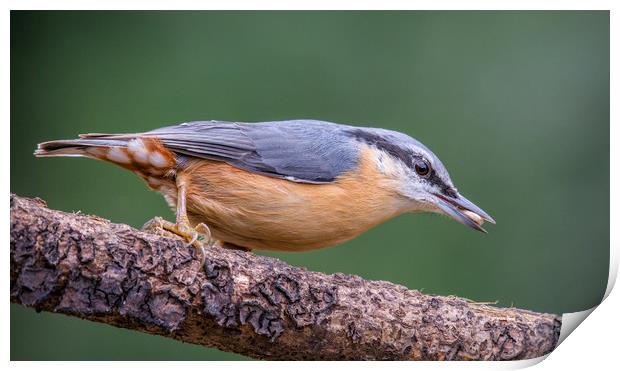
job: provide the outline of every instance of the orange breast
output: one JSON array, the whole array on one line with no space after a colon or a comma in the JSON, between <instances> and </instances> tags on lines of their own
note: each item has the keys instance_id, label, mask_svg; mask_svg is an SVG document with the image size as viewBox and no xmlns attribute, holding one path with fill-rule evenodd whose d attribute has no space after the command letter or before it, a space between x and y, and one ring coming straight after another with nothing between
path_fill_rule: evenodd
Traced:
<instances>
[{"instance_id":1,"label":"orange breast","mask_svg":"<svg viewBox=\"0 0 620 371\"><path fill-rule=\"evenodd\" d=\"M298 183L251 173L221 162L204 160L190 160L184 168L176 171L190 180L187 198L188 214L193 225L203 221L210 227L215 238L240 246L255 249L301 251L330 246L349 240L372 227L406 210L407 201L393 191L396 185L378 172L371 149L367 148L362 151L359 168L341 176L332 184L312 184Z\"/></svg>"}]
</instances>

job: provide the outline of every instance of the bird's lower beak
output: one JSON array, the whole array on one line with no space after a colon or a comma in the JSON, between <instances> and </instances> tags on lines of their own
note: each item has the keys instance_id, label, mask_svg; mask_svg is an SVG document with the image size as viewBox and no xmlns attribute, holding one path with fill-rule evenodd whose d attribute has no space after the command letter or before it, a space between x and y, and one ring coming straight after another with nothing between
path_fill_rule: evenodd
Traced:
<instances>
[{"instance_id":1,"label":"bird's lower beak","mask_svg":"<svg viewBox=\"0 0 620 371\"><path fill-rule=\"evenodd\" d=\"M457 221L479 231L486 233L486 230L480 225L485 221L495 224L494 219L484 211L473 203L461 195L457 193L453 196L448 196L438 193L433 194L437 197L437 206L447 215Z\"/></svg>"}]
</instances>

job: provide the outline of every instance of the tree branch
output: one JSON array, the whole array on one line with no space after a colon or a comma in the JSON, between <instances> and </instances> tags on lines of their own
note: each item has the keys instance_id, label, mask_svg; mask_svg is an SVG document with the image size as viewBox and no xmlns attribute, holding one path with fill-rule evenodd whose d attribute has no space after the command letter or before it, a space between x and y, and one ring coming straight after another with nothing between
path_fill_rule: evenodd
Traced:
<instances>
[{"instance_id":1,"label":"tree branch","mask_svg":"<svg viewBox=\"0 0 620 371\"><path fill-rule=\"evenodd\" d=\"M510 308L496 308L459 298L428 295L384 281L368 281L356 276L341 274L328 275L290 266L276 259L245 252L214 248L207 250L204 270L195 251L179 240L166 238L136 230L126 225L112 223L99 217L68 213L47 209L44 201L11 195L11 301L40 310L51 311L238 353L261 359L460 360L506 360L539 357L553 350L558 340L561 321L560 316Z\"/></svg>"}]
</instances>

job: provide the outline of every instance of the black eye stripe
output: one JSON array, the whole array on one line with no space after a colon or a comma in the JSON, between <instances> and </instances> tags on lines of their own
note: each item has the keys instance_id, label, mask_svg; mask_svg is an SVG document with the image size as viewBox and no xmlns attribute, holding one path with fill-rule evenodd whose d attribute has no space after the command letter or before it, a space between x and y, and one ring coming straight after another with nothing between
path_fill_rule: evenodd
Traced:
<instances>
[{"instance_id":1,"label":"black eye stripe","mask_svg":"<svg viewBox=\"0 0 620 371\"><path fill-rule=\"evenodd\" d=\"M427 163L429 170L427 174L423 176L419 174L416 169L416 173L422 177L425 181L438 186L445 194L450 194L452 187L445 183L439 176L437 172L433 169L428 160L421 156L414 156L412 159L412 163L415 171L415 164L419 161L423 161Z\"/></svg>"},{"instance_id":2,"label":"black eye stripe","mask_svg":"<svg viewBox=\"0 0 620 371\"><path fill-rule=\"evenodd\" d=\"M409 149L401 147L391 142L379 135L362 130L352 130L347 133L360 141L369 145L375 146L376 148L385 152L394 158L396 158L403 162L407 167L415 171L415 165L416 161L423 160L429 164L429 171L427 175L422 178L426 181L438 185L442 190L446 190L450 188L437 174L437 172L430 166L430 162L424 158L421 154L415 153Z\"/></svg>"},{"instance_id":3,"label":"black eye stripe","mask_svg":"<svg viewBox=\"0 0 620 371\"><path fill-rule=\"evenodd\" d=\"M438 186L444 194L452 196L453 191L453 187L447 184L439 177L435 171L431 171L429 176L425 178L427 179L427 181Z\"/></svg>"},{"instance_id":4,"label":"black eye stripe","mask_svg":"<svg viewBox=\"0 0 620 371\"><path fill-rule=\"evenodd\" d=\"M348 133L360 141L373 146L387 153L391 156L400 160L409 168L413 168L415 157L414 153L409 149L401 147L391 142L382 136L361 130L350 130Z\"/></svg>"}]
</instances>

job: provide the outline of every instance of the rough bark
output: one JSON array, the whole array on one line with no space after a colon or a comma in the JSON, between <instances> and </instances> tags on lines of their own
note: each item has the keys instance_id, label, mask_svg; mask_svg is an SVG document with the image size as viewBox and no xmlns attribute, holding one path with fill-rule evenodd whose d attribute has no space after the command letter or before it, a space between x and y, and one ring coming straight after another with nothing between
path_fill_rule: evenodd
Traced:
<instances>
[{"instance_id":1,"label":"rough bark","mask_svg":"<svg viewBox=\"0 0 620 371\"><path fill-rule=\"evenodd\" d=\"M207 250L204 269L196 252L181 241L142 232L122 224L114 224L98 217L49 210L43 201L11 196L11 301L40 310L55 312L234 352L261 359L454 360L504 360L523 359L541 356L553 350L558 340L561 323L560 316L512 308L500 308L479 304L460 298L429 295L384 281L368 281L356 276L341 274L328 275L290 266L276 259L245 252L215 248Z\"/></svg>"}]
</instances>

